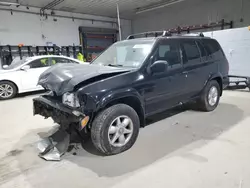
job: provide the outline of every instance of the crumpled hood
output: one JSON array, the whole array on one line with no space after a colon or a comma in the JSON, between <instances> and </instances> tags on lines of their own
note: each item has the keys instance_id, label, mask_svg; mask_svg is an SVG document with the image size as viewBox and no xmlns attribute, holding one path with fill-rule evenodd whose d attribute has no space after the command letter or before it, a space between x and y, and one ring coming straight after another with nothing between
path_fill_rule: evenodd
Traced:
<instances>
[{"instance_id":1,"label":"crumpled hood","mask_svg":"<svg viewBox=\"0 0 250 188\"><path fill-rule=\"evenodd\" d=\"M126 69L111 67L97 65L85 64L74 64L70 63L72 64L58 64L53 66L40 75L39 79L38 84L45 88L55 92L58 96L61 95L66 92L72 91L76 85L80 84L80 83L89 79L92 78L102 75L113 73L121 73L129 71L130 70Z\"/></svg>"}]
</instances>

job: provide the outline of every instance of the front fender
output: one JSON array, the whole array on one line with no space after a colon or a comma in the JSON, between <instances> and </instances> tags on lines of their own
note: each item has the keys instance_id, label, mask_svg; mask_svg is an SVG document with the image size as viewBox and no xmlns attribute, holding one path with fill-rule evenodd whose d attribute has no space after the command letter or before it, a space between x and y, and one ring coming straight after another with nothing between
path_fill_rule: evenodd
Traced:
<instances>
[{"instance_id":1,"label":"front fender","mask_svg":"<svg viewBox=\"0 0 250 188\"><path fill-rule=\"evenodd\" d=\"M103 97L102 97L98 103L97 107L97 111L102 108L103 108L110 103L114 102L113 101L121 99L127 97L133 97L137 99L140 103L141 104L143 109L144 109L144 101L142 97L135 89L131 88L126 88L128 89L122 89L114 91L112 91L108 93Z\"/></svg>"}]
</instances>

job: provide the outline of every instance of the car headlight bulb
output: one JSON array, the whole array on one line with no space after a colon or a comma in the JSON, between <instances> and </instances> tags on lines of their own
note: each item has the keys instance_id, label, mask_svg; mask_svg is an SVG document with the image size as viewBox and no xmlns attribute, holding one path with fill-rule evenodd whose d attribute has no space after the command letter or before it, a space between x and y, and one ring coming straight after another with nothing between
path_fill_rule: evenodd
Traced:
<instances>
[{"instance_id":1,"label":"car headlight bulb","mask_svg":"<svg viewBox=\"0 0 250 188\"><path fill-rule=\"evenodd\" d=\"M75 95L74 93L70 93L66 92L68 93L63 94L62 99L63 104L67 105L71 107L80 107L80 104L78 99Z\"/></svg>"}]
</instances>

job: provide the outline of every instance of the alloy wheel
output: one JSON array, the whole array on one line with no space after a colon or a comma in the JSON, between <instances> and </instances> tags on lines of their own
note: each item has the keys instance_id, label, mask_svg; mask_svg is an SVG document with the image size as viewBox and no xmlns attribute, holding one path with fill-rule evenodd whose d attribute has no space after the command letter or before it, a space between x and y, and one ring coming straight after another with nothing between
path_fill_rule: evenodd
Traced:
<instances>
[{"instance_id":1,"label":"alloy wheel","mask_svg":"<svg viewBox=\"0 0 250 188\"><path fill-rule=\"evenodd\" d=\"M109 142L112 146L117 147L121 147L127 144L131 138L133 133L133 123L131 119L127 116L120 116L116 118L115 119L111 124L110 124L108 132L108 136Z\"/></svg>"},{"instance_id":2,"label":"alloy wheel","mask_svg":"<svg viewBox=\"0 0 250 188\"><path fill-rule=\"evenodd\" d=\"M8 84L1 84L0 87L0 97L2 98L6 98L6 99L11 97L13 94L14 90L12 86Z\"/></svg>"},{"instance_id":3,"label":"alloy wheel","mask_svg":"<svg viewBox=\"0 0 250 188\"><path fill-rule=\"evenodd\" d=\"M208 96L208 101L209 105L214 106L217 102L219 93L218 95L218 89L214 86L212 86L209 91Z\"/></svg>"}]
</instances>

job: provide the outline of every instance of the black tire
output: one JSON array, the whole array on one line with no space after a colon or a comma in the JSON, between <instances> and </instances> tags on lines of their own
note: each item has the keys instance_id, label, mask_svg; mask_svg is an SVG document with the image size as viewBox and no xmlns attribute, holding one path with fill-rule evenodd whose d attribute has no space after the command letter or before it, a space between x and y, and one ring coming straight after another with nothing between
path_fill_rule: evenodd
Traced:
<instances>
[{"instance_id":1,"label":"black tire","mask_svg":"<svg viewBox=\"0 0 250 188\"><path fill-rule=\"evenodd\" d=\"M221 89L219 84L216 80L212 80L208 82L202 93L198 102L198 104L199 110L203 111L208 112L212 111L216 109L219 103L220 99ZM210 105L208 99L209 92L212 87L215 87L217 89L218 95L216 102L214 105Z\"/></svg>"},{"instance_id":2,"label":"black tire","mask_svg":"<svg viewBox=\"0 0 250 188\"><path fill-rule=\"evenodd\" d=\"M0 100L5 100L10 99L15 97L17 93L17 89L16 85L9 81L0 81L0 87L4 85L7 85L12 88L12 92L13 91L11 95L7 97L5 97L0 95Z\"/></svg>"},{"instance_id":3,"label":"black tire","mask_svg":"<svg viewBox=\"0 0 250 188\"><path fill-rule=\"evenodd\" d=\"M124 152L125 151L131 148L134 144L138 136L140 127L140 123L138 115L134 109L127 105L123 104L118 104L110 107L102 111L97 115L92 124L91 133L91 135L92 141L94 145L102 154L107 155L113 155ZM126 116L130 118L133 124L133 130L132 135L130 139L124 146L120 147L114 147L111 143L110 145L108 132L110 124L119 116Z\"/></svg>"}]
</instances>

